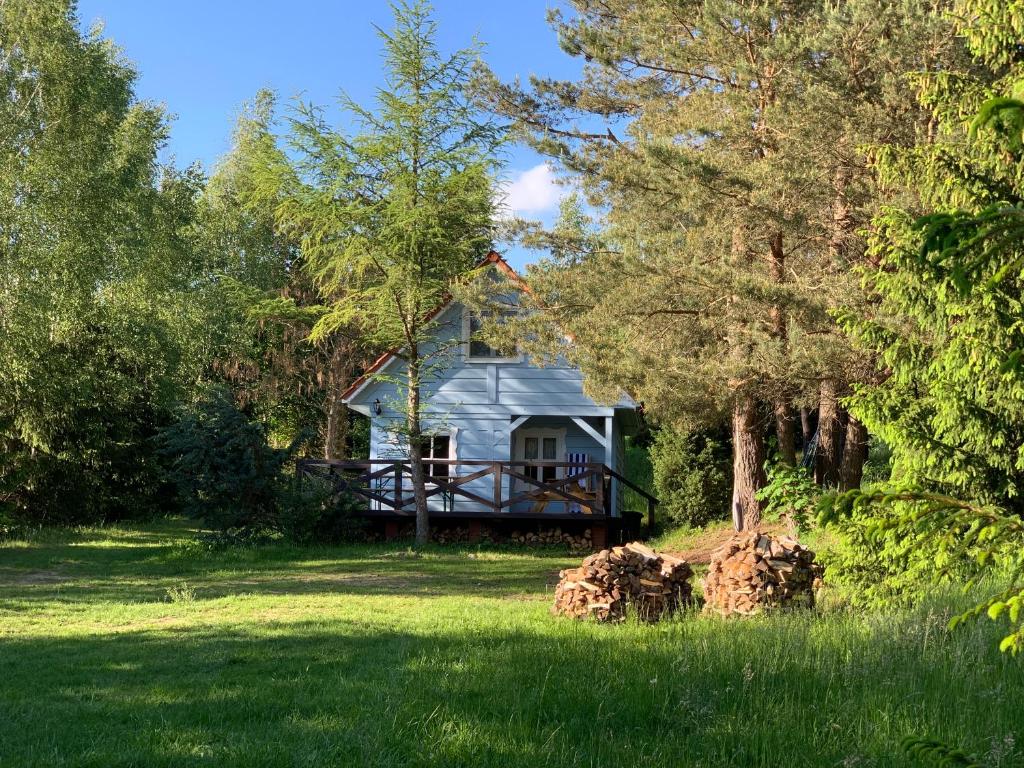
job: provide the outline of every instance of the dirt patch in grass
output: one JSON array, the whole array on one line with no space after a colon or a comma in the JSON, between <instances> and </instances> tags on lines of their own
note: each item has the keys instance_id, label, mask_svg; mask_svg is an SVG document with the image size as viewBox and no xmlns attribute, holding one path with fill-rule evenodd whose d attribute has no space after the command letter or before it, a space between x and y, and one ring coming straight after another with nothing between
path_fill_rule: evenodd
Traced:
<instances>
[{"instance_id":1,"label":"dirt patch in grass","mask_svg":"<svg viewBox=\"0 0 1024 768\"><path fill-rule=\"evenodd\" d=\"M33 585L49 585L67 581L69 577L54 570L44 570L40 571L35 571L19 575L8 582L18 586Z\"/></svg>"},{"instance_id":2,"label":"dirt patch in grass","mask_svg":"<svg viewBox=\"0 0 1024 768\"><path fill-rule=\"evenodd\" d=\"M713 553L727 542L734 532L731 526L712 529L701 532L688 541L688 546L669 551L670 554L683 558L692 564L709 564ZM760 530L773 535L788 534L788 529L785 525L778 523L769 523L760 526Z\"/></svg>"}]
</instances>

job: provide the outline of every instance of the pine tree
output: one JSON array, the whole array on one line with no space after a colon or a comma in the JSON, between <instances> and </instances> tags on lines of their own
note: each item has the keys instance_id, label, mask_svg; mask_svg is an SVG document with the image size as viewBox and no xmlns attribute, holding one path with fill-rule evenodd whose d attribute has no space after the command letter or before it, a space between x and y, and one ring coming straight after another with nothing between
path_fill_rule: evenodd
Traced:
<instances>
[{"instance_id":1,"label":"pine tree","mask_svg":"<svg viewBox=\"0 0 1024 768\"><path fill-rule=\"evenodd\" d=\"M915 34L932 21L922 11L888 12L884 3L861 3L854 20L874 22L861 36L844 26L849 8L816 3L693 3L578 0L572 17L551 14L563 49L587 62L578 83L533 79L529 90L485 76L480 88L492 109L513 118L527 140L561 164L599 215L600 247L569 263L551 260L528 275L538 306L578 341L571 350L595 394L611 398L622 384L653 413L686 429L727 419L732 422L734 458L733 518L738 528L756 525L761 511L755 492L764 484L764 424L773 420L783 461L795 461L796 404L817 403L821 386L834 393L835 415L823 421L836 458L844 443L837 398L862 364L836 326L829 312L857 291L851 269L860 259L853 232L864 220L866 164L855 147L884 128L884 116L898 121L881 141L905 141L913 110L895 111L904 64L916 56ZM887 31L900 55L877 56ZM828 482L838 481L839 465L828 470Z\"/></svg>"}]
</instances>

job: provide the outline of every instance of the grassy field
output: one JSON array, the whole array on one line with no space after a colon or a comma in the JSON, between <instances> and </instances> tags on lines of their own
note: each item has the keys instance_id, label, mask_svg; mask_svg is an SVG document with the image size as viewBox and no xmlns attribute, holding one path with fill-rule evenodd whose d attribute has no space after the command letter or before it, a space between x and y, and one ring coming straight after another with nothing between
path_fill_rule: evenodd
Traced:
<instances>
[{"instance_id":1,"label":"grassy field","mask_svg":"<svg viewBox=\"0 0 1024 768\"><path fill-rule=\"evenodd\" d=\"M382 545L308 549L277 547L209 553L196 546L183 524L49 534L35 541L0 544L0 765L5 766L768 766L908 766L897 745L909 733L957 742L993 766L1019 765L1024 755L1024 665L997 652L998 629L981 622L949 635L942 603L901 615L788 615L741 622L687 616L656 626L600 626L552 618L547 610L556 570L570 562L565 556L447 549L416 555L401 547Z\"/></svg>"}]
</instances>

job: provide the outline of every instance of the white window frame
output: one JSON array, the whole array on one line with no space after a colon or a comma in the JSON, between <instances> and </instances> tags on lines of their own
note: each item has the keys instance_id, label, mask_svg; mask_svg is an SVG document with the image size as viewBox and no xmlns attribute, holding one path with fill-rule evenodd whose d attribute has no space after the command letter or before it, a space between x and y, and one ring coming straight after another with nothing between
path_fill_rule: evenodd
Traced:
<instances>
[{"instance_id":1,"label":"white window frame","mask_svg":"<svg viewBox=\"0 0 1024 768\"><path fill-rule=\"evenodd\" d=\"M523 360L523 354L517 352L516 355L504 357L494 356L475 356L471 355L471 318L472 314L469 309L464 309L462 316L462 334L464 358L467 362L474 363L486 363L509 364L521 363Z\"/></svg>"},{"instance_id":2,"label":"white window frame","mask_svg":"<svg viewBox=\"0 0 1024 768\"><path fill-rule=\"evenodd\" d=\"M535 436L538 440L538 447L542 453L542 439L554 437L556 441L556 457L553 461L565 462L567 428L549 428L539 427L537 428L520 428L513 433L514 443L512 451L513 461L525 461L525 438ZM555 479L561 479L564 475L564 468L555 467ZM524 486L536 489L536 487L519 481ZM525 471L525 467L513 468L519 471Z\"/></svg>"},{"instance_id":3,"label":"white window frame","mask_svg":"<svg viewBox=\"0 0 1024 768\"><path fill-rule=\"evenodd\" d=\"M449 441L448 461L457 461L457 428L451 428L446 430L441 429L424 432L424 437L428 438L432 441L435 436L447 436ZM427 485L436 486L433 480L434 476L430 471L435 468L432 466L426 468L425 480ZM449 473L448 477L450 478L455 475L456 464L448 464ZM431 458L430 456L424 456L424 459Z\"/></svg>"}]
</instances>

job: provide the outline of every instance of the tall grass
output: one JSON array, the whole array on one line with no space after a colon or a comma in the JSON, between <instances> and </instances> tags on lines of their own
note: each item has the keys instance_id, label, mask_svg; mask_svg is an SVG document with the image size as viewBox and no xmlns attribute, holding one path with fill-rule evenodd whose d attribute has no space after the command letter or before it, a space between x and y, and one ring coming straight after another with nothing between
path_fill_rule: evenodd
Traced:
<instances>
[{"instance_id":1,"label":"tall grass","mask_svg":"<svg viewBox=\"0 0 1024 768\"><path fill-rule=\"evenodd\" d=\"M961 746L993 766L1017 765L1023 758L1022 663L997 652L998 628L979 622L950 635L946 617L970 596L938 593L913 612L863 614L840 610L729 621L686 615L658 625L603 626L555 618L548 613L552 579L566 557L439 547L419 553L384 545L335 548L266 547L213 553L190 544L185 530L151 528L68 533L21 546L0 545L0 766L19 766L908 766L898 744L908 734L928 735Z\"/></svg>"}]
</instances>

